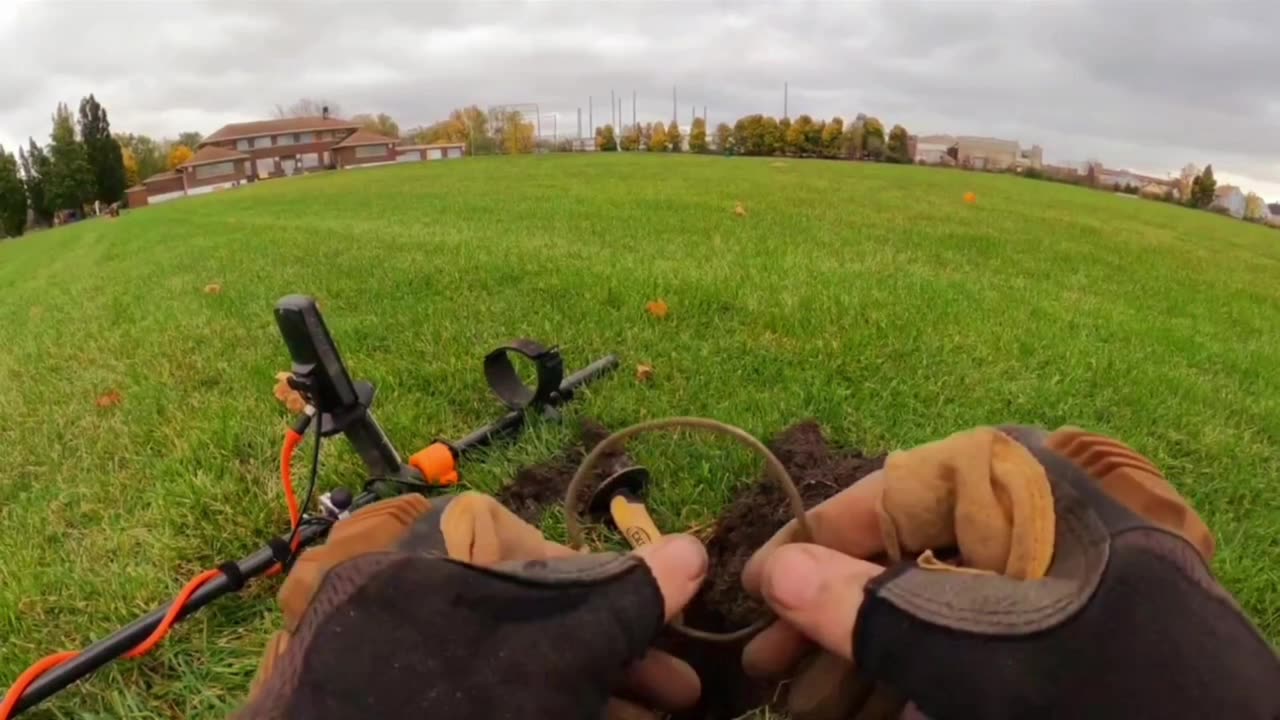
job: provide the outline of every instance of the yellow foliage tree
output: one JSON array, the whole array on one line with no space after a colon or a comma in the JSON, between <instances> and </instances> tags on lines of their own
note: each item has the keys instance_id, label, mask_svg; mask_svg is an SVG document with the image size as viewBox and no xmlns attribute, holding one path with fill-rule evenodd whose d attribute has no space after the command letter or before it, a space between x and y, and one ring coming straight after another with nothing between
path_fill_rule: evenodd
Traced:
<instances>
[{"instance_id":1,"label":"yellow foliage tree","mask_svg":"<svg viewBox=\"0 0 1280 720\"><path fill-rule=\"evenodd\" d=\"M395 120L385 113L378 113L377 115L367 114L358 114L351 117L351 122L360 124L363 129L392 138L400 138L400 129Z\"/></svg>"},{"instance_id":2,"label":"yellow foliage tree","mask_svg":"<svg viewBox=\"0 0 1280 720\"><path fill-rule=\"evenodd\" d=\"M677 122L673 119L669 124L666 132L668 145L671 151L680 153L683 149L682 138L682 134Z\"/></svg>"},{"instance_id":3,"label":"yellow foliage tree","mask_svg":"<svg viewBox=\"0 0 1280 720\"><path fill-rule=\"evenodd\" d=\"M648 150L652 152L664 152L668 150L668 135L666 130L661 123L655 123L652 129L648 146Z\"/></svg>"},{"instance_id":4,"label":"yellow foliage tree","mask_svg":"<svg viewBox=\"0 0 1280 720\"><path fill-rule=\"evenodd\" d=\"M193 155L192 149L184 145L175 145L170 151L168 156L167 167L171 170L176 168L189 160Z\"/></svg>"},{"instance_id":5,"label":"yellow foliage tree","mask_svg":"<svg viewBox=\"0 0 1280 720\"><path fill-rule=\"evenodd\" d=\"M1254 192L1250 192L1246 197L1246 202L1244 218L1247 220L1258 221L1262 221L1264 214L1264 203L1262 198Z\"/></svg>"},{"instance_id":6,"label":"yellow foliage tree","mask_svg":"<svg viewBox=\"0 0 1280 720\"><path fill-rule=\"evenodd\" d=\"M695 153L703 153L707 151L707 139L706 122L704 118L696 116L691 125L689 139L689 151Z\"/></svg>"},{"instance_id":7,"label":"yellow foliage tree","mask_svg":"<svg viewBox=\"0 0 1280 720\"><path fill-rule=\"evenodd\" d=\"M132 151L129 147L121 145L122 161L125 173L126 187L132 187L138 184L140 180L138 165L137 160Z\"/></svg>"}]
</instances>

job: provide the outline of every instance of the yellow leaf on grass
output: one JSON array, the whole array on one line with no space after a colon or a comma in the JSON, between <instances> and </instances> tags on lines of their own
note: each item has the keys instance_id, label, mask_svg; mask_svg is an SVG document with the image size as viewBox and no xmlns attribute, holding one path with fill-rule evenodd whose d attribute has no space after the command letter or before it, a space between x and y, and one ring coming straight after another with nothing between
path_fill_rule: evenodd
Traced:
<instances>
[{"instance_id":1,"label":"yellow leaf on grass","mask_svg":"<svg viewBox=\"0 0 1280 720\"><path fill-rule=\"evenodd\" d=\"M635 375L637 382L646 383L652 380L654 375L654 370L652 365L642 363L636 365Z\"/></svg>"},{"instance_id":2,"label":"yellow leaf on grass","mask_svg":"<svg viewBox=\"0 0 1280 720\"><path fill-rule=\"evenodd\" d=\"M740 217L744 217L748 214L744 204L740 201L736 203L733 211L736 216Z\"/></svg>"},{"instance_id":3,"label":"yellow leaf on grass","mask_svg":"<svg viewBox=\"0 0 1280 720\"><path fill-rule=\"evenodd\" d=\"M658 299L647 303L646 310L650 315L658 319L664 319L668 316L669 308L666 302L662 299Z\"/></svg>"},{"instance_id":4,"label":"yellow leaf on grass","mask_svg":"<svg viewBox=\"0 0 1280 720\"><path fill-rule=\"evenodd\" d=\"M122 394L117 390L112 390L96 398L96 405L100 408L109 408L117 406L122 403Z\"/></svg>"},{"instance_id":5,"label":"yellow leaf on grass","mask_svg":"<svg viewBox=\"0 0 1280 720\"><path fill-rule=\"evenodd\" d=\"M222 286L217 283L212 283L205 286L204 291L207 294L213 295L217 295L221 294L222 290Z\"/></svg>"},{"instance_id":6,"label":"yellow leaf on grass","mask_svg":"<svg viewBox=\"0 0 1280 720\"><path fill-rule=\"evenodd\" d=\"M284 404L290 413L297 414L303 412L306 406L306 402L299 392L289 386L288 380L292 375L288 372L278 372L276 376L276 383L273 391L276 399Z\"/></svg>"}]
</instances>

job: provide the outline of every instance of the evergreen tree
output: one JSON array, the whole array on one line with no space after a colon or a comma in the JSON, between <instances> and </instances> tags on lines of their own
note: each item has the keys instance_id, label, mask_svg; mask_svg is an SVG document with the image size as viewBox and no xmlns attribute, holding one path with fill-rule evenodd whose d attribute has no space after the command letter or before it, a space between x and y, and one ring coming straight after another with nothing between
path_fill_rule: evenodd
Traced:
<instances>
[{"instance_id":1,"label":"evergreen tree","mask_svg":"<svg viewBox=\"0 0 1280 720\"><path fill-rule=\"evenodd\" d=\"M93 189L92 198L103 203L113 203L122 199L126 183L123 155L119 144L111 134L107 112L91 93L87 98L82 99L79 108L79 129L86 156L93 178Z\"/></svg>"},{"instance_id":2,"label":"evergreen tree","mask_svg":"<svg viewBox=\"0 0 1280 720\"><path fill-rule=\"evenodd\" d=\"M50 160L44 149L36 143L34 139L29 138L29 145L26 154L19 148L19 157L24 185L28 200L28 204L34 215L36 223L47 226L52 222L53 210L49 202L47 184L50 171Z\"/></svg>"},{"instance_id":3,"label":"evergreen tree","mask_svg":"<svg viewBox=\"0 0 1280 720\"><path fill-rule=\"evenodd\" d=\"M8 153L0 145L0 236L18 237L25 231L28 203L25 188L18 172L18 163L12 154Z\"/></svg>"},{"instance_id":4,"label":"evergreen tree","mask_svg":"<svg viewBox=\"0 0 1280 720\"><path fill-rule=\"evenodd\" d=\"M50 165L46 180L47 196L50 208L54 210L82 210L84 203L93 196L93 177L84 145L77 137L70 111L64 103L59 103L52 120L51 144L49 150Z\"/></svg>"}]
</instances>

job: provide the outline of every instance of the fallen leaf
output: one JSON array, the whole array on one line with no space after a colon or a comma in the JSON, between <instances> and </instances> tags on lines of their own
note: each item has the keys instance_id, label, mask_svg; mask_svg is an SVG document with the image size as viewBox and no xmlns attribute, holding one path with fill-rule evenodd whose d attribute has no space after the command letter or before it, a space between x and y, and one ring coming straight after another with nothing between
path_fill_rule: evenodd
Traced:
<instances>
[{"instance_id":1,"label":"fallen leaf","mask_svg":"<svg viewBox=\"0 0 1280 720\"><path fill-rule=\"evenodd\" d=\"M975 193L971 191L964 193L963 199L966 204L975 204L977 199Z\"/></svg>"},{"instance_id":2,"label":"fallen leaf","mask_svg":"<svg viewBox=\"0 0 1280 720\"><path fill-rule=\"evenodd\" d=\"M735 215L739 217L743 217L747 216L747 211L744 204L740 201L736 203L733 211Z\"/></svg>"},{"instance_id":3,"label":"fallen leaf","mask_svg":"<svg viewBox=\"0 0 1280 720\"><path fill-rule=\"evenodd\" d=\"M221 294L222 290L222 286L217 283L212 283L204 286L204 293L211 295L217 295Z\"/></svg>"},{"instance_id":4,"label":"fallen leaf","mask_svg":"<svg viewBox=\"0 0 1280 720\"><path fill-rule=\"evenodd\" d=\"M100 396L96 400L97 407L102 408L109 408L117 406L122 402L122 394L117 390L112 390Z\"/></svg>"},{"instance_id":5,"label":"fallen leaf","mask_svg":"<svg viewBox=\"0 0 1280 720\"><path fill-rule=\"evenodd\" d=\"M274 394L277 400L283 403L290 413L297 414L303 412L306 406L306 401L299 392L289 386L288 380L292 375L288 372L280 372L275 375L277 381L274 388Z\"/></svg>"},{"instance_id":6,"label":"fallen leaf","mask_svg":"<svg viewBox=\"0 0 1280 720\"><path fill-rule=\"evenodd\" d=\"M650 315L658 319L664 319L668 316L669 310L667 303L661 299L647 303L646 310Z\"/></svg>"},{"instance_id":7,"label":"fallen leaf","mask_svg":"<svg viewBox=\"0 0 1280 720\"><path fill-rule=\"evenodd\" d=\"M641 363L636 365L635 376L637 381L643 383L651 381L654 375L654 370L652 366L648 364Z\"/></svg>"}]
</instances>

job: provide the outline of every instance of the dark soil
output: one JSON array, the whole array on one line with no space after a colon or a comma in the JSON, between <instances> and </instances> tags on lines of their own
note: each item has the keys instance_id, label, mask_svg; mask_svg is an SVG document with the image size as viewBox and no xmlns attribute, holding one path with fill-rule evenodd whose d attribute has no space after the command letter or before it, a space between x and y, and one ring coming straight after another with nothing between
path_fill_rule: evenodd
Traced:
<instances>
[{"instance_id":1,"label":"dark soil","mask_svg":"<svg viewBox=\"0 0 1280 720\"><path fill-rule=\"evenodd\" d=\"M546 462L520 469L513 480L497 494L498 501L527 522L537 523L546 509L563 503L566 492L574 474L588 452L610 435L610 431L599 423L585 419L580 427L578 440L559 454ZM611 453L598 465L596 483L604 479L616 465L620 454Z\"/></svg>"},{"instance_id":2,"label":"dark soil","mask_svg":"<svg viewBox=\"0 0 1280 720\"><path fill-rule=\"evenodd\" d=\"M764 614L760 604L741 590L741 570L754 551L792 518L785 496L771 481L763 477L744 490L722 512L707 545L711 563L707 583L686 610L684 620L689 626L716 632L729 631L746 626ZM743 674L739 661L742 645L707 644L668 632L658 645L690 662L703 681L702 701L696 709L674 716L680 720L726 720L739 717L750 709L777 701L774 684L752 681ZM789 427L767 444L790 473L807 507L813 506L883 466L884 456L866 457L860 452L831 448L816 421L808 420ZM513 482L501 491L497 499L525 519L535 523L548 506L561 503L573 474L587 452L609 434L606 429L595 423L584 423L580 441L550 461L520 470Z\"/></svg>"}]
</instances>

